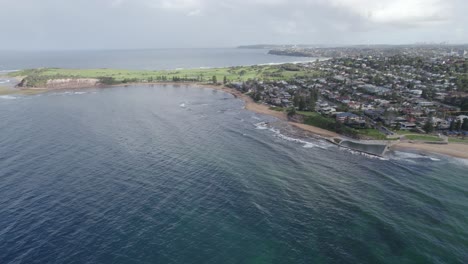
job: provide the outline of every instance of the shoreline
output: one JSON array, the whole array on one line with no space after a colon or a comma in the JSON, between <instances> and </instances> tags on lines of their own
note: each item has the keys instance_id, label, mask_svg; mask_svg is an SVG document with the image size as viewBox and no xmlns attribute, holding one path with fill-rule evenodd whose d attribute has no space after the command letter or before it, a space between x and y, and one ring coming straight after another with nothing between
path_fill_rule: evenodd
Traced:
<instances>
[{"instance_id":1,"label":"shoreline","mask_svg":"<svg viewBox=\"0 0 468 264\"><path fill-rule=\"evenodd\" d=\"M19 93L26 94L45 92L60 90L88 89L93 88L99 89L106 88L131 86L142 85L146 85L150 86L155 85L180 85L193 86L201 88L207 88L222 91L230 94L244 101L245 109L260 114L268 115L274 117L296 129L300 130L303 132L310 133L315 136L329 141L337 137L343 137L335 132L304 124L293 122L288 120L286 113L273 110L268 106L264 104L256 103L250 96L246 95L239 91L222 85L216 85L207 83L187 82L154 82L150 83L144 82L135 82L137 83L132 83L109 85L97 85L90 87L74 87L54 88L34 87L36 88L21 89L15 88ZM438 154L457 158L468 159L468 144L458 143L450 143L442 147L437 145L427 144L420 142L410 142L402 141L390 142L389 140L389 150L393 151L398 150L405 151L403 150L415 151L430 154Z\"/></svg>"},{"instance_id":2,"label":"shoreline","mask_svg":"<svg viewBox=\"0 0 468 264\"><path fill-rule=\"evenodd\" d=\"M455 158L468 159L468 144L458 143L449 143L441 147L440 145L421 143L423 142L412 142L414 143L406 142L398 142L390 147L391 150L396 151L417 151L422 153L431 154L436 154L453 157Z\"/></svg>"}]
</instances>

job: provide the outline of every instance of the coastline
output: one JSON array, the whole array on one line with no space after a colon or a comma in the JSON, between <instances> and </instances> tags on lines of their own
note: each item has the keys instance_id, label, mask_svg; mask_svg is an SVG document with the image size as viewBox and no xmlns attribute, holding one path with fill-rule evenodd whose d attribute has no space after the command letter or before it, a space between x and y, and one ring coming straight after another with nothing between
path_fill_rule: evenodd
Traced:
<instances>
[{"instance_id":1,"label":"coastline","mask_svg":"<svg viewBox=\"0 0 468 264\"><path fill-rule=\"evenodd\" d=\"M398 142L390 147L391 150L408 151L406 150L414 151L418 151L429 154L433 153L457 158L468 159L468 144L458 143L451 143L447 144L442 147L440 145L423 143L418 142L414 143L406 142Z\"/></svg>"},{"instance_id":2,"label":"coastline","mask_svg":"<svg viewBox=\"0 0 468 264\"><path fill-rule=\"evenodd\" d=\"M60 90L86 89L89 88L103 88L142 85L182 85L193 86L201 88L208 88L225 92L231 94L235 97L244 101L245 105L245 109L260 114L268 115L278 119L303 132L310 133L315 136L325 139L329 141L336 137L340 137L342 136L332 131L327 130L312 126L294 122L288 120L286 113L272 110L265 104L256 103L250 96L244 94L237 90L222 85L206 84L194 82L154 82L150 83L146 82L137 82L135 83L109 85L96 85L88 87L73 87L55 88L39 87L24 89L16 89L17 92L23 94L32 94ZM457 158L468 159L468 144L458 143L450 143L442 146L417 142L396 141L392 143L389 147L390 150L398 150L405 151L405 150L422 152L429 154L439 154Z\"/></svg>"}]
</instances>

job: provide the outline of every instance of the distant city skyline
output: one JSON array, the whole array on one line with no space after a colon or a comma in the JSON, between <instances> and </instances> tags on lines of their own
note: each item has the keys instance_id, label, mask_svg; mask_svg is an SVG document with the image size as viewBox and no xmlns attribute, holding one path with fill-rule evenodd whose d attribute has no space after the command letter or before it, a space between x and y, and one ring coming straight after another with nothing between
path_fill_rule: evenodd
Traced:
<instances>
[{"instance_id":1,"label":"distant city skyline","mask_svg":"<svg viewBox=\"0 0 468 264\"><path fill-rule=\"evenodd\" d=\"M350 45L437 43L460 44L468 43L466 27L468 20L464 13L468 8L468 3L463 0L312 0L219 0L84 0L80 1L62 0L0 0L2 32L3 37L0 43L0 50L134 49L235 47L240 45L271 44Z\"/></svg>"}]
</instances>

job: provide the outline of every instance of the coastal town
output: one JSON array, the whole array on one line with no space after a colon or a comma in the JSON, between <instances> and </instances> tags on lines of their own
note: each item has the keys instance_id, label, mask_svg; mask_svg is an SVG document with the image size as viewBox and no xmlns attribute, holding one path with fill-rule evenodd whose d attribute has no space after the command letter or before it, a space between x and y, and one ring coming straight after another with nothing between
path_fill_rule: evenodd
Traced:
<instances>
[{"instance_id":1,"label":"coastal town","mask_svg":"<svg viewBox=\"0 0 468 264\"><path fill-rule=\"evenodd\" d=\"M330 130L352 137L364 139L389 139L402 138L444 143L463 141L468 133L468 55L466 47L424 46L394 48L359 48L323 49L313 50L300 48L283 50L283 54L305 54L313 56L332 55L337 57L308 63L284 65L285 70L299 71L303 68L323 73L321 78L314 78L300 76L287 80L262 81L258 80L231 83L231 87L250 94L255 101L270 105L273 110L286 111L291 118L299 116L304 123Z\"/></svg>"},{"instance_id":2,"label":"coastal town","mask_svg":"<svg viewBox=\"0 0 468 264\"><path fill-rule=\"evenodd\" d=\"M341 144L342 140L375 143L389 147L395 144L412 148L417 144L431 152L447 152L451 149L450 155L467 158L466 149L468 130L468 46L426 45L406 46L378 46L331 48L320 48L288 47L266 53L293 56L312 56L308 62L212 68L162 70L157 71L141 70L36 68L8 73L9 78L14 78L19 82L14 89L0 90L0 94L18 92L29 94L58 89L72 89L140 84L195 84L225 91L243 99L247 104L247 109L289 121L291 125L324 137L333 143ZM386 152L378 150L378 156Z\"/></svg>"}]
</instances>

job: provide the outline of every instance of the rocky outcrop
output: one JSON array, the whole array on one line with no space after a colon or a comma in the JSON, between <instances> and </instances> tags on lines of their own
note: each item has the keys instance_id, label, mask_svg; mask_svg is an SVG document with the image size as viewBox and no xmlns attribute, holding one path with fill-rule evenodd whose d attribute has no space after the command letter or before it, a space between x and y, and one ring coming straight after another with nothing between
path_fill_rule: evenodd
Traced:
<instances>
[{"instance_id":1,"label":"rocky outcrop","mask_svg":"<svg viewBox=\"0 0 468 264\"><path fill-rule=\"evenodd\" d=\"M23 78L16 86L16 87L21 88L27 87L28 85L28 80L25 78Z\"/></svg>"},{"instance_id":2,"label":"rocky outcrop","mask_svg":"<svg viewBox=\"0 0 468 264\"><path fill-rule=\"evenodd\" d=\"M54 89L71 89L86 88L90 88L99 86L99 80L97 79L51 79L53 80L48 80L46 83L46 87L43 88Z\"/></svg>"}]
</instances>

